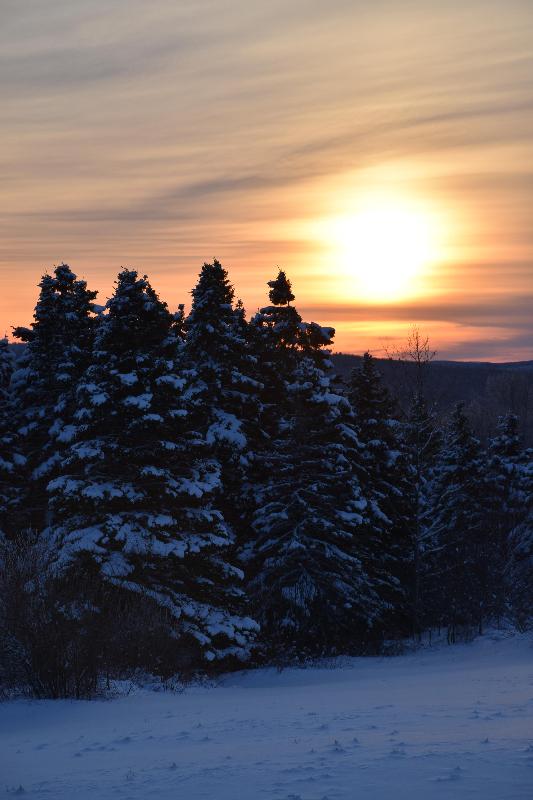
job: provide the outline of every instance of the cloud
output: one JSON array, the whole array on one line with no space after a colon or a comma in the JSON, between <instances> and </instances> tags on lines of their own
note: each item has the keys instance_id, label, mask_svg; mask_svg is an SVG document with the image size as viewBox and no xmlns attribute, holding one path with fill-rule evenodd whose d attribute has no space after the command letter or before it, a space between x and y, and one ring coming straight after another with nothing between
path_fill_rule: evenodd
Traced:
<instances>
[{"instance_id":1,"label":"cloud","mask_svg":"<svg viewBox=\"0 0 533 800\"><path fill-rule=\"evenodd\" d=\"M459 340L447 343L445 353L439 352L439 358L445 358L451 360L513 361L533 361L531 344L533 332L530 328L528 332L513 334L502 340L495 340L491 338L481 338L477 341Z\"/></svg>"},{"instance_id":2,"label":"cloud","mask_svg":"<svg viewBox=\"0 0 533 800\"><path fill-rule=\"evenodd\" d=\"M530 223L533 200L533 103L531 99L533 7L519 0L458 2L331 0L303 0L242 3L238 0L91 0L80 4L65 0L1 0L0 101L2 116L0 159L0 271L35 279L47 259L66 258L97 279L108 266L133 261L165 282L176 268L176 292L185 290L185 273L216 252L228 261L251 309L261 304L266 267L285 262L302 290L302 304L319 319L333 313L336 319L429 320L515 330L519 348L532 289L533 244ZM463 250L442 279L440 300L368 309L344 302L338 307L316 303L318 269L309 272L313 246L298 235L296 221L326 212L347 187L347 176L355 176L354 194L372 169L390 164L406 166L394 188L415 191L464 212ZM29 294L20 295L13 281L7 302L18 320L31 314ZM462 290L470 299L456 301Z\"/></svg>"},{"instance_id":3,"label":"cloud","mask_svg":"<svg viewBox=\"0 0 533 800\"><path fill-rule=\"evenodd\" d=\"M318 306L305 305L301 308L307 316L327 316L331 320L355 321L362 320L385 321L396 320L404 322L417 323L440 321L459 323L465 326L515 328L522 327L530 331L533 337L533 294L522 296L511 295L494 297L477 297L475 301L467 300L460 302L456 299L431 301L421 300L417 302L386 304L360 305L356 303L339 305L335 304L322 304Z\"/></svg>"}]
</instances>

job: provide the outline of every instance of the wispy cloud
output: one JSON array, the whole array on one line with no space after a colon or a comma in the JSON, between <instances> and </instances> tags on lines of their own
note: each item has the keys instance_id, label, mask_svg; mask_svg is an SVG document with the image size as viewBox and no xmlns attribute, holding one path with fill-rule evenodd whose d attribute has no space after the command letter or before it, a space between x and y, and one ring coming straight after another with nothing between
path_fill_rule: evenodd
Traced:
<instances>
[{"instance_id":1,"label":"wispy cloud","mask_svg":"<svg viewBox=\"0 0 533 800\"><path fill-rule=\"evenodd\" d=\"M2 110L0 161L0 268L5 275L17 274L0 306L0 327L28 320L33 290L21 291L22 279L34 285L42 268L64 258L108 294L115 270L124 262L137 263L176 301L186 293L202 260L216 254L226 259L238 289L251 309L262 303L267 270L285 263L301 288L301 303L326 321L422 318L465 327L515 329L521 352L533 324L527 322L526 300L533 292L531 218L533 202L533 61L533 6L520 0L474 0L470 3L381 0L372 4L362 0L242 2L238 0L89 0L81 4L62 0L0 0L0 106ZM345 178L391 162L407 166L399 185L458 209L466 209L475 223L461 234L461 255L441 273L440 300L387 307L363 307L355 297L339 306L316 305L318 272L309 273L312 244L301 239L290 221L326 212L327 200ZM460 351L465 357L478 351L469 334Z\"/></svg>"}]
</instances>

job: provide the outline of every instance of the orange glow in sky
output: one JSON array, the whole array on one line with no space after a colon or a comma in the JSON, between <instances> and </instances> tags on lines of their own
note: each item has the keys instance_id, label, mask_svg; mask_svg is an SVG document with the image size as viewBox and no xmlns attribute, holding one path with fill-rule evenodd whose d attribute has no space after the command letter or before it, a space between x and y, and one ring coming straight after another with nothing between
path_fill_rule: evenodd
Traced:
<instances>
[{"instance_id":1,"label":"orange glow in sky","mask_svg":"<svg viewBox=\"0 0 533 800\"><path fill-rule=\"evenodd\" d=\"M243 3L239 0L115 0L87 0L83 3L51 0L45 4L5 2L0 27L0 145L0 332L30 321L41 273L64 260L106 300L121 265L144 271L170 307L186 302L202 263L218 257L227 269L250 314L267 301L267 282L283 267L293 282L298 308L305 317L337 328L336 349L356 353L368 348L377 353L403 340L411 323L424 328L441 358L500 360L533 359L533 104L531 100L533 4L517 0L379 2L299 0Z\"/></svg>"}]
</instances>

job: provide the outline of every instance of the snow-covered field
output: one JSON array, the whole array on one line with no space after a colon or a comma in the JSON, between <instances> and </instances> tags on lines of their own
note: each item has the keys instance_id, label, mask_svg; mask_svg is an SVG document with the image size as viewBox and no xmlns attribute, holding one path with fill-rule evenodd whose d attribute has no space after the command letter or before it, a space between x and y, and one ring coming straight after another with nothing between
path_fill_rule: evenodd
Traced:
<instances>
[{"instance_id":1,"label":"snow-covered field","mask_svg":"<svg viewBox=\"0 0 533 800\"><path fill-rule=\"evenodd\" d=\"M260 800L343 800L419 800L477 798L485 800L524 800L533 798L533 645L531 637L492 634L467 645L443 646L395 658L348 659L328 668L250 671L226 677L217 688L191 688L180 694L139 691L116 699L87 702L73 701L8 702L0 706L0 797L17 795L54 800L97 800L117 798L172 800Z\"/></svg>"}]
</instances>

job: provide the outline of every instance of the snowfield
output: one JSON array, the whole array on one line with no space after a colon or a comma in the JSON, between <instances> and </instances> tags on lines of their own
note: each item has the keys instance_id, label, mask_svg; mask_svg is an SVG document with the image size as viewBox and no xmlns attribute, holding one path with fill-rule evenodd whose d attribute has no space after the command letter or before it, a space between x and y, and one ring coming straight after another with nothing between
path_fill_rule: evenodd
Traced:
<instances>
[{"instance_id":1,"label":"snowfield","mask_svg":"<svg viewBox=\"0 0 533 800\"><path fill-rule=\"evenodd\" d=\"M396 658L344 659L320 668L248 671L225 677L215 688L193 687L180 694L139 690L115 699L92 701L12 701L0 705L0 797L24 796L55 800L149 799L276 800L419 800L477 798L484 800L524 800L533 798L533 637L493 633L466 645L433 647Z\"/></svg>"}]
</instances>

